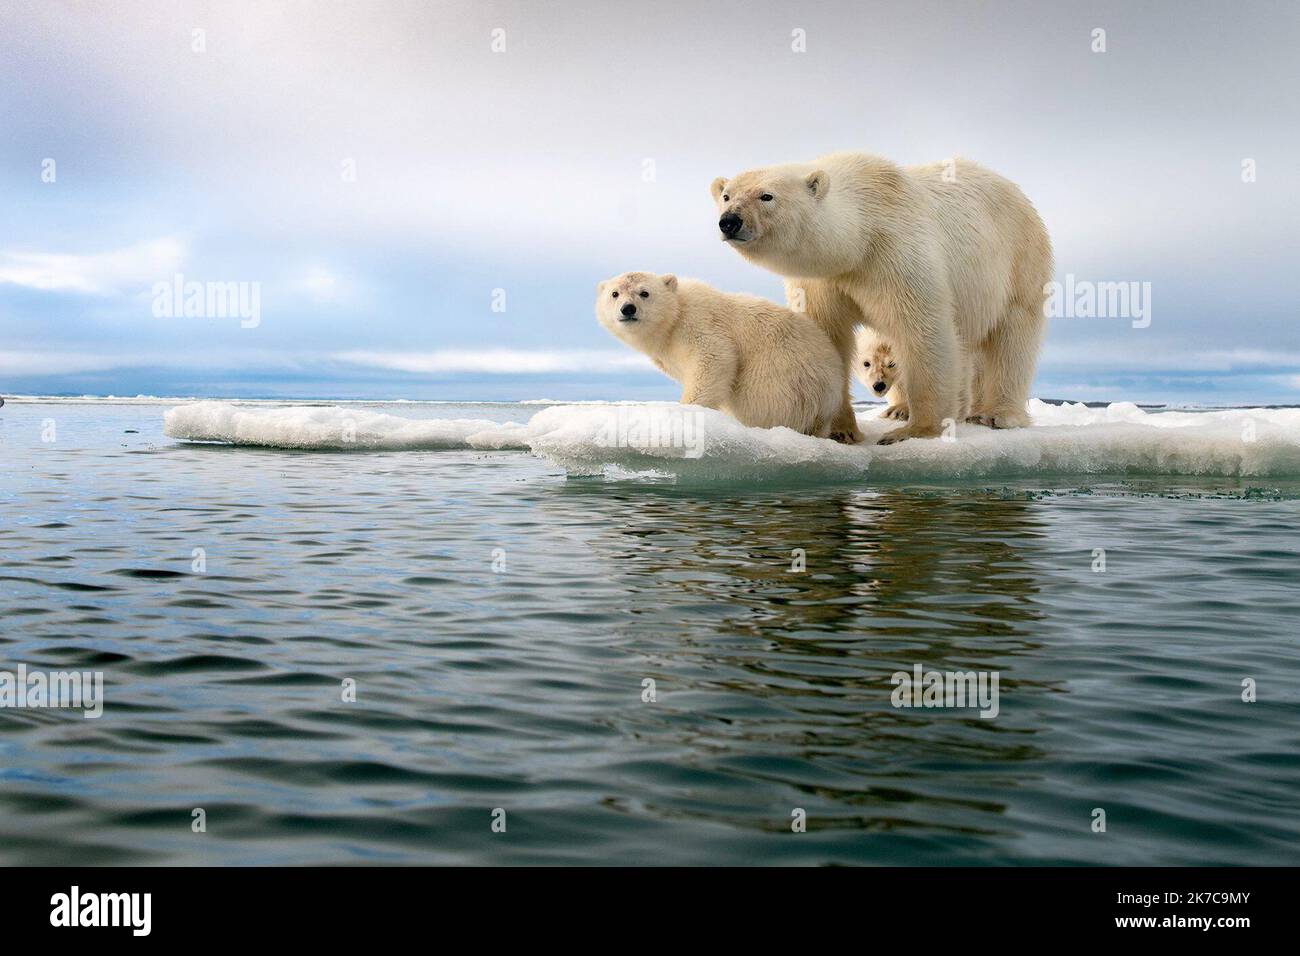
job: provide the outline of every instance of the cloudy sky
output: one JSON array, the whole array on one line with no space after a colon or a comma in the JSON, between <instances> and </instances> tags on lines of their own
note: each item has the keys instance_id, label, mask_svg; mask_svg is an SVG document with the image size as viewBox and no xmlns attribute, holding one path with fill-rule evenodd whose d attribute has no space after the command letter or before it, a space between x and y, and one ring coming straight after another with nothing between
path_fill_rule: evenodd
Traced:
<instances>
[{"instance_id":1,"label":"cloudy sky","mask_svg":"<svg viewBox=\"0 0 1300 956\"><path fill-rule=\"evenodd\" d=\"M1145 316L1064 316L1052 319L1035 394L1093 400L1300 402L1300 342L1296 282L1300 248L1300 5L1266 2L721 2L217 2L137 1L127 4L16 0L0 7L0 392L473 399L675 397L678 389L599 329L592 315L595 281L628 269L669 271L780 299L780 279L748 264L719 242L708 182L748 167L858 148L914 164L962 154L1017 181L1039 208L1055 242L1059 281L1150 283ZM257 317L161 315L155 285L183 281L240 284L257 294Z\"/></svg>"}]
</instances>

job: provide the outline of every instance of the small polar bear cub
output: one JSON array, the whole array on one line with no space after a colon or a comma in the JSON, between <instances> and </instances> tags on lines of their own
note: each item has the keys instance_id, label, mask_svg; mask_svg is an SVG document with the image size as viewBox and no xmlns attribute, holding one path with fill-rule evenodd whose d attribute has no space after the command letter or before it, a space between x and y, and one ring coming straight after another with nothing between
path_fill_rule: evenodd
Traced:
<instances>
[{"instance_id":1,"label":"small polar bear cub","mask_svg":"<svg viewBox=\"0 0 1300 956\"><path fill-rule=\"evenodd\" d=\"M864 327L857 331L856 360L853 367L856 377L871 390L874 397L884 399L888 404L881 417L902 420L907 418L907 401L898 360L890 343L873 330Z\"/></svg>"},{"instance_id":2,"label":"small polar bear cub","mask_svg":"<svg viewBox=\"0 0 1300 956\"><path fill-rule=\"evenodd\" d=\"M899 420L908 420L909 412L901 358L889 340L874 329L864 326L857 329L855 357L853 369L857 379L870 389L874 397L883 399L888 403L881 417ZM959 380L958 384L959 420L967 420L971 413L975 382L975 370L968 351L961 348L959 356Z\"/></svg>"},{"instance_id":3,"label":"small polar bear cub","mask_svg":"<svg viewBox=\"0 0 1300 956\"><path fill-rule=\"evenodd\" d=\"M830 338L814 323L788 309L756 296L721 292L700 281L644 272L628 272L597 284L596 317L605 328L622 341L649 356L657 367L684 386L680 402L723 410L748 427L786 427L810 435L831 438L831 424L842 403L845 369Z\"/></svg>"}]
</instances>

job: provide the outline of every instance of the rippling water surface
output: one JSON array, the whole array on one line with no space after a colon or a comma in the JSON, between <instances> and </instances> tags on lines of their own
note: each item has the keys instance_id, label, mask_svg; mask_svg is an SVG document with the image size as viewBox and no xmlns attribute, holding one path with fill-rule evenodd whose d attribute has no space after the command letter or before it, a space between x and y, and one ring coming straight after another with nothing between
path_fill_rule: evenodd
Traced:
<instances>
[{"instance_id":1,"label":"rippling water surface","mask_svg":"<svg viewBox=\"0 0 1300 956\"><path fill-rule=\"evenodd\" d=\"M161 436L162 405L9 404L0 410L0 669L100 670L106 683L104 716L87 721L77 711L0 709L0 861L7 863L791 863L1295 863L1300 842L1299 486L1225 480L901 487L864 485L797 489L698 487L574 480L523 452L306 453L179 444ZM1001 713L892 707L892 673L924 669L999 672ZM395 406L392 414L525 420L531 407ZM791 832L794 808L807 811L807 833ZM1258 702L1241 701L1243 678L1257 682ZM207 832L192 832L193 809L206 811ZM1095 808L1106 810L1106 833L1092 832ZM492 832L493 809L505 810L506 832ZM356 681L356 702L342 700L344 679ZM796 548L806 553L806 571L791 571Z\"/></svg>"}]
</instances>

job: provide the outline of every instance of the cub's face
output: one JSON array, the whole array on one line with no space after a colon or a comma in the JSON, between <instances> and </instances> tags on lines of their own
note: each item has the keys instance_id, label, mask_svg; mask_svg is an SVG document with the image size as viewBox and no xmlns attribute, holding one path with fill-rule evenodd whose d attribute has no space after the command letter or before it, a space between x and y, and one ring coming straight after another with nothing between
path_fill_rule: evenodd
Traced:
<instances>
[{"instance_id":1,"label":"cub's face","mask_svg":"<svg viewBox=\"0 0 1300 956\"><path fill-rule=\"evenodd\" d=\"M855 364L855 373L858 379L871 390L874 397L883 398L899 379L900 371L895 357L888 343L869 335L861 335L858 341L857 360Z\"/></svg>"},{"instance_id":2,"label":"cub's face","mask_svg":"<svg viewBox=\"0 0 1300 956\"><path fill-rule=\"evenodd\" d=\"M641 272L629 272L599 283L597 287L596 312L598 320L608 331L621 338L636 340L663 330L675 320L678 312L677 295L678 282L675 276Z\"/></svg>"},{"instance_id":3,"label":"cub's face","mask_svg":"<svg viewBox=\"0 0 1300 956\"><path fill-rule=\"evenodd\" d=\"M809 173L794 169L776 167L745 172L730 179L719 177L710 185L719 213L718 228L722 240L748 258L781 272L783 267L798 257L801 245L806 243L811 226L829 186L827 173L820 171Z\"/></svg>"}]
</instances>

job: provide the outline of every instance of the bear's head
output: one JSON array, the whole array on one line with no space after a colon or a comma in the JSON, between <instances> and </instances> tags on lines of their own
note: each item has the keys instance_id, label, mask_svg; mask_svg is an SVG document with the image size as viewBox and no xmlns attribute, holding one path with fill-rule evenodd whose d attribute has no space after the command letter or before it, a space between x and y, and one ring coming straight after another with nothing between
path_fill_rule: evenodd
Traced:
<instances>
[{"instance_id":1,"label":"bear's head","mask_svg":"<svg viewBox=\"0 0 1300 956\"><path fill-rule=\"evenodd\" d=\"M883 398L898 380L901 373L896 357L889 342L875 334L872 330L864 328L858 331L857 336L854 369L855 374L860 381L870 389L875 397Z\"/></svg>"},{"instance_id":2,"label":"bear's head","mask_svg":"<svg viewBox=\"0 0 1300 956\"><path fill-rule=\"evenodd\" d=\"M605 328L616 336L642 348L650 347L656 339L670 329L678 317L678 281L675 275L659 275L647 272L628 272L599 283L597 287L596 313L599 321Z\"/></svg>"},{"instance_id":3,"label":"bear's head","mask_svg":"<svg viewBox=\"0 0 1300 956\"><path fill-rule=\"evenodd\" d=\"M827 171L799 164L749 170L731 178L717 177L710 186L719 211L718 227L722 239L748 259L779 274L811 277L835 274L826 272L825 256L820 239L827 227L825 199L831 186Z\"/></svg>"}]
</instances>

